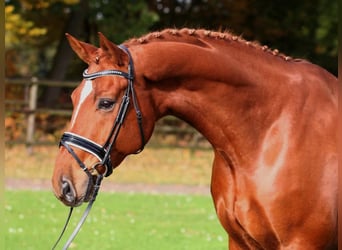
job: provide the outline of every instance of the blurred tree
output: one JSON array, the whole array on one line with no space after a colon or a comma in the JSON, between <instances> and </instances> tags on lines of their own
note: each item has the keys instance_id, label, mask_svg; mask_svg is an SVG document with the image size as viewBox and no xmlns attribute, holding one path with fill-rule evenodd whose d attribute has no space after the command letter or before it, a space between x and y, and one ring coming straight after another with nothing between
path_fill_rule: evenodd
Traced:
<instances>
[{"instance_id":1,"label":"blurred tree","mask_svg":"<svg viewBox=\"0 0 342 250\"><path fill-rule=\"evenodd\" d=\"M70 64L74 55L66 39L64 34L67 33L73 34L75 36L80 36L82 33L82 29L86 15L88 12L88 0L80 0L77 5L73 8L71 8L68 14L64 23L63 28L58 34L59 36L57 49L52 62L52 66L48 74L48 78L54 80L63 80L67 73ZM46 89L45 96L44 101L43 99L44 106L51 107L57 106L55 105L59 103L59 98L61 95L62 88L58 87L50 87Z\"/></svg>"},{"instance_id":2,"label":"blurred tree","mask_svg":"<svg viewBox=\"0 0 342 250\"><path fill-rule=\"evenodd\" d=\"M147 4L142 0L119 0L115 1L101 0L6 0L6 7L9 13L16 13L16 20L28 20L22 24L28 25L28 31L24 33L17 32L16 26L11 25L13 22L8 23L6 31L14 34L12 40L18 41L16 48L21 54L25 51L29 51L29 55L34 55L35 59L31 60L31 65L37 65L26 72L30 71L30 75L36 75L56 80L62 80L67 75L72 78L76 71L77 79L80 79L81 70L76 70L73 74L72 70L79 67L80 63L72 63L74 55L67 43L64 33L68 32L86 41L96 42L98 30L104 33L111 39L119 43L132 36L146 33L154 22L158 20L158 16L147 8ZM44 106L57 106L61 88L48 88L45 93ZM39 32L39 37L29 42L27 34L32 31ZM10 48L11 44L9 41L5 48ZM23 39L18 35L22 33ZM6 22L11 20L6 18ZM16 58L12 56L7 58Z\"/></svg>"},{"instance_id":3,"label":"blurred tree","mask_svg":"<svg viewBox=\"0 0 342 250\"><path fill-rule=\"evenodd\" d=\"M12 55L5 58L9 59L5 65L14 65L16 62L10 59L17 58L19 71L15 74L24 77L35 75L36 76L45 77L50 66L50 55L47 59L46 53L52 54L55 48L57 36L62 29L63 25L60 25L66 17L67 11L67 6L74 4L75 0L7 0L5 10L6 20L5 18L6 38L6 54ZM14 74L7 74L8 78Z\"/></svg>"},{"instance_id":4,"label":"blurred tree","mask_svg":"<svg viewBox=\"0 0 342 250\"><path fill-rule=\"evenodd\" d=\"M17 45L23 42L23 40L26 42L31 42L38 37L45 35L47 32L47 28L40 28L35 25L33 21L28 20L24 19L22 15L18 13L15 13L15 6L11 5L7 5L5 8L5 16L6 20L5 27L6 31L5 42L7 48L12 48Z\"/></svg>"},{"instance_id":5,"label":"blurred tree","mask_svg":"<svg viewBox=\"0 0 342 250\"><path fill-rule=\"evenodd\" d=\"M106 35L110 40L118 44L129 38L136 36L139 36L148 32L153 24L159 20L158 15L154 12L149 10L145 0L122 0L110 1L106 0L102 1L94 0L89 2L90 10L89 16L87 20L89 38L93 44L97 38L97 34L99 31Z\"/></svg>"},{"instance_id":6,"label":"blurred tree","mask_svg":"<svg viewBox=\"0 0 342 250\"><path fill-rule=\"evenodd\" d=\"M6 48L5 61L5 76L10 77L15 76L18 72L17 68L14 62L16 57L16 49L21 46L22 43L27 44L31 43L40 37L46 34L47 30L36 26L33 21L25 19L20 13L15 13L15 5L6 5L5 8L5 28L6 32L5 39Z\"/></svg>"}]
</instances>

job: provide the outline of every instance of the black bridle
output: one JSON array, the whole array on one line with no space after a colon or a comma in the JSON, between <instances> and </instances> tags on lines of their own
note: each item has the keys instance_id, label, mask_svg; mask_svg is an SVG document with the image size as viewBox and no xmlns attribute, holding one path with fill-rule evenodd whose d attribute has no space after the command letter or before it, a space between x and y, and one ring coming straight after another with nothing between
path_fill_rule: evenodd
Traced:
<instances>
[{"instance_id":1,"label":"black bridle","mask_svg":"<svg viewBox=\"0 0 342 250\"><path fill-rule=\"evenodd\" d=\"M131 98L133 103L141 138L141 147L136 153L142 152L145 144L145 138L142 126L142 116L135 93L133 86L134 78L134 64L129 50L125 46L121 45L119 46L128 56L129 60L127 73L119 70L106 70L88 74L87 68L83 73L83 79L87 81L91 81L97 78L108 76L117 76L127 78L128 85L122 99L116 119L107 139L103 146L89 139L71 132L65 132L62 136L60 143L60 147L62 146L66 148L84 172L88 175L89 181L85 197L91 196L89 203L81 219L69 239L62 249L67 249L77 234L89 213L98 193L103 176L107 177L112 173L114 168L111 161L110 155L119 133L121 127L125 119L127 113ZM100 161L95 164L89 169L76 154L72 147L76 147L93 155ZM72 206L61 234L52 249L56 249L55 248L62 237L70 219L73 210ZM104 173L100 173L96 167L101 166L105 167ZM93 173L95 169L96 174L96 179L94 182Z\"/></svg>"}]
</instances>

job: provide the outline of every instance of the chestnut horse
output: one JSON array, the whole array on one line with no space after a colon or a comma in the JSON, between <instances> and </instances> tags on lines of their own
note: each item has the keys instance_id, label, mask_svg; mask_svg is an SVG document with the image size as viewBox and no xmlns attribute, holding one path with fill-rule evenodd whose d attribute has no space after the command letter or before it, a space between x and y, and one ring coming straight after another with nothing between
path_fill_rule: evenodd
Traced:
<instances>
[{"instance_id":1,"label":"chestnut horse","mask_svg":"<svg viewBox=\"0 0 342 250\"><path fill-rule=\"evenodd\" d=\"M246 41L228 32L223 33L204 30L169 29L152 33L137 39L132 39L118 47L100 33L100 48L82 42L67 34L71 47L82 60L89 65L83 76L84 80L72 93L74 109L69 129L63 136L52 179L55 195L65 204L73 207L89 201L94 186L93 178L99 175L107 176L129 155L141 150L152 134L156 120L166 115L173 115L187 122L204 135L211 144L214 151L214 160L212 169L211 192L218 218L229 236L229 249L337 249L337 189L338 185L337 138L337 79L325 70L304 60L293 59L256 43Z\"/></svg>"}]
</instances>

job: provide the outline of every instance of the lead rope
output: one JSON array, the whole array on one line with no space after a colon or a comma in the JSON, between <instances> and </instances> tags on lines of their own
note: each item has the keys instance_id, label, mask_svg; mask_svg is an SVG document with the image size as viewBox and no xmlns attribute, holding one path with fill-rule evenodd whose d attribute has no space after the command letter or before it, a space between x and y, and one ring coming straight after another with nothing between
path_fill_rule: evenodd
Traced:
<instances>
[{"instance_id":1,"label":"lead rope","mask_svg":"<svg viewBox=\"0 0 342 250\"><path fill-rule=\"evenodd\" d=\"M98 193L103 177L104 176L99 174L97 177L94 188L94 192L91 200L90 200L88 205L82 216L82 217L71 235L68 240L63 247L63 250L64 250L68 249L70 245L78 233L85 221L90 212L90 211ZM73 211L73 207L71 207L66 222L62 231L59 237L56 242L52 248L52 250L54 250L58 244L62 237L67 227L71 217Z\"/></svg>"},{"instance_id":2,"label":"lead rope","mask_svg":"<svg viewBox=\"0 0 342 250\"><path fill-rule=\"evenodd\" d=\"M52 248L52 250L54 250L58 244L64 234L65 231L67 227L71 217L73 211L73 207L70 207L69 213L66 221L62 231L59 237L56 242Z\"/></svg>"}]
</instances>

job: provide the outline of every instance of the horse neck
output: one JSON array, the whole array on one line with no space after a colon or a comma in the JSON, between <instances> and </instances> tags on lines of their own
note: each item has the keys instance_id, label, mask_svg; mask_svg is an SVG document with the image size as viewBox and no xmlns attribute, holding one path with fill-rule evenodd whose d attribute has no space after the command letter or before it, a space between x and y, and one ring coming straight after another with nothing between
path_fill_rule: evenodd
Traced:
<instances>
[{"instance_id":1,"label":"horse neck","mask_svg":"<svg viewBox=\"0 0 342 250\"><path fill-rule=\"evenodd\" d=\"M246 51L246 45L243 49L235 47L240 45L224 46L217 44L203 47L191 44L161 42L144 45L134 52L135 56L140 59L137 64L136 71L142 72L148 88L152 95L157 112L156 119L166 115L173 115L187 122L198 130L207 138L214 148L226 151L227 147L241 149L247 152L255 149L255 145L259 144L267 129L278 117L282 110L279 98L274 96L276 89L267 83L278 75L275 61L283 60L279 58L259 57L262 52L252 48ZM274 70L270 70L268 65L272 66ZM273 98L267 98L272 94Z\"/></svg>"}]
</instances>

